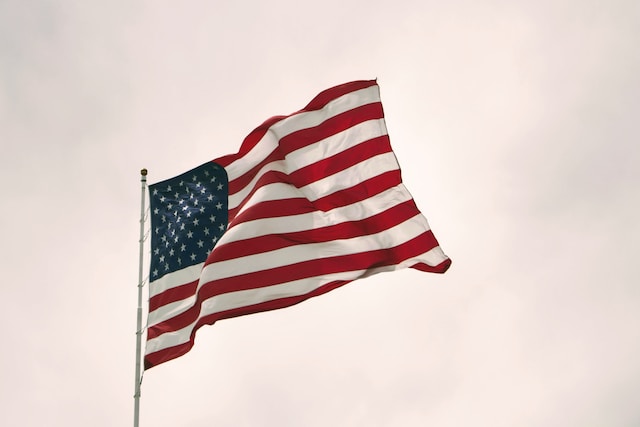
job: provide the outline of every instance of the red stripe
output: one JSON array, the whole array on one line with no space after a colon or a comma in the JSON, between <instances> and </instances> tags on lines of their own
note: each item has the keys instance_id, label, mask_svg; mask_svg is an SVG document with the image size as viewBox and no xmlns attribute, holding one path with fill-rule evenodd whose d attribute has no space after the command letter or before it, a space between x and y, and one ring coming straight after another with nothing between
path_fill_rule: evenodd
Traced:
<instances>
[{"instance_id":1,"label":"red stripe","mask_svg":"<svg viewBox=\"0 0 640 427\"><path fill-rule=\"evenodd\" d=\"M296 150L313 144L344 131L356 125L369 121L383 118L382 104L380 102L360 106L334 116L311 128L301 129L279 139L279 146L284 154L288 154Z\"/></svg>"},{"instance_id":2,"label":"red stripe","mask_svg":"<svg viewBox=\"0 0 640 427\"><path fill-rule=\"evenodd\" d=\"M144 368L147 370L162 363L172 360L185 354L193 347L194 343L195 328L192 332L190 340L177 346L171 347L152 353L146 354L144 358Z\"/></svg>"},{"instance_id":3,"label":"red stripe","mask_svg":"<svg viewBox=\"0 0 640 427\"><path fill-rule=\"evenodd\" d=\"M238 213L246 204L255 193L262 187L270 184L277 183L287 183L287 174L279 171L269 171L260 176L260 178L256 182L254 186L248 194L244 198L237 207L229 209L228 214L228 222L231 223L234 221L235 217Z\"/></svg>"},{"instance_id":4,"label":"red stripe","mask_svg":"<svg viewBox=\"0 0 640 427\"><path fill-rule=\"evenodd\" d=\"M262 160L242 175L231 180L229 184L229 194L232 195L244 189L264 166L274 161L283 160L286 155L296 150L315 143L338 133L344 131L357 124L370 120L379 119L383 118L382 105L379 103L365 105L335 116L315 127L297 131L280 139L277 147ZM261 138L264 134L261 128L259 135ZM252 140L252 148L257 142Z\"/></svg>"},{"instance_id":5,"label":"red stripe","mask_svg":"<svg viewBox=\"0 0 640 427\"><path fill-rule=\"evenodd\" d=\"M144 362L145 370L152 367L184 355L193 347L195 334L200 327L206 325L213 325L216 321L256 313L274 310L292 306L313 297L321 295L348 283L350 281L335 281L324 285L307 294L303 295L284 298L229 310L217 313L201 318L197 323L191 333L190 340L182 344L164 349L157 352L146 355Z\"/></svg>"},{"instance_id":6,"label":"red stripe","mask_svg":"<svg viewBox=\"0 0 640 427\"><path fill-rule=\"evenodd\" d=\"M442 273L446 272L451 265L452 261L448 258L439 264L435 266L431 266L424 263L417 263L409 267L425 272L438 273Z\"/></svg>"},{"instance_id":7,"label":"red stripe","mask_svg":"<svg viewBox=\"0 0 640 427\"><path fill-rule=\"evenodd\" d=\"M351 221L314 229L288 233L272 234L227 243L216 247L215 252L215 258L208 258L207 264L233 259L301 244L328 242L333 240L344 239L378 233L386 229L397 225L418 214L418 210L413 200L407 201L370 217L359 221ZM149 311L153 311L167 304L188 298L196 292L198 280L181 286L169 289L149 299Z\"/></svg>"},{"instance_id":8,"label":"red stripe","mask_svg":"<svg viewBox=\"0 0 640 427\"><path fill-rule=\"evenodd\" d=\"M377 155L387 153L392 151L389 142L388 136L384 135L369 140L329 157L324 158L289 174L289 182L299 188L347 169L356 165Z\"/></svg>"},{"instance_id":9,"label":"red stripe","mask_svg":"<svg viewBox=\"0 0 640 427\"><path fill-rule=\"evenodd\" d=\"M437 242L430 230L426 231L417 237L395 247L305 261L297 263L254 272L241 274L231 277L220 279L204 284L199 291L198 299L202 300L220 294L275 285L287 281L292 281L329 274L397 264L407 259L421 254L437 246Z\"/></svg>"},{"instance_id":10,"label":"red stripe","mask_svg":"<svg viewBox=\"0 0 640 427\"><path fill-rule=\"evenodd\" d=\"M154 296L149 299L149 311L151 312L167 304L182 300L195 294L197 288L198 278L195 281L165 290L161 293Z\"/></svg>"},{"instance_id":11,"label":"red stripe","mask_svg":"<svg viewBox=\"0 0 640 427\"><path fill-rule=\"evenodd\" d=\"M229 182L229 195L233 195L247 187L261 169L266 165L272 162L284 159L284 154L277 148L267 156L260 163L253 167L248 171L241 176L236 178Z\"/></svg>"},{"instance_id":12,"label":"red stripe","mask_svg":"<svg viewBox=\"0 0 640 427\"><path fill-rule=\"evenodd\" d=\"M166 332L170 332L184 328L196 321L200 314L200 306L202 302L212 297L230 292L253 289L275 285L287 281L293 281L307 278L320 277L327 274L361 270L398 264L409 258L419 255L438 245L431 231L426 231L417 237L395 247L333 257L311 260L255 272L247 273L206 283L199 289L196 304L186 311L172 318L148 328L148 339L154 338Z\"/></svg>"},{"instance_id":13,"label":"red stripe","mask_svg":"<svg viewBox=\"0 0 640 427\"><path fill-rule=\"evenodd\" d=\"M400 170L392 170L362 182L350 188L333 193L311 202L306 199L300 198L275 200L256 203L236 217L240 209L245 206L246 200L238 208L229 210L229 228L233 227L238 223L257 219L306 213L316 210L327 211L361 201L371 197L400 184L401 180ZM281 182L285 175L279 172L273 172L264 177L264 186L268 183ZM258 188L256 187L250 194L254 193Z\"/></svg>"},{"instance_id":14,"label":"red stripe","mask_svg":"<svg viewBox=\"0 0 640 427\"><path fill-rule=\"evenodd\" d=\"M399 170L392 170L362 182L352 187L339 191L316 200L313 204L318 210L327 211L363 200L378 194L401 183L401 176Z\"/></svg>"},{"instance_id":15,"label":"red stripe","mask_svg":"<svg viewBox=\"0 0 640 427\"><path fill-rule=\"evenodd\" d=\"M252 131L244 140L238 153L217 158L213 161L225 167L226 167L238 159L241 158L253 149L271 127L276 123L284 119L304 112L318 110L323 108L330 102L339 97L355 91L376 85L376 80L370 80L368 81L357 81L333 87L322 92L318 95L303 109L288 116L276 116L269 119ZM380 103L380 110L382 115L382 107Z\"/></svg>"},{"instance_id":16,"label":"red stripe","mask_svg":"<svg viewBox=\"0 0 640 427\"><path fill-rule=\"evenodd\" d=\"M377 233L394 226L416 215L418 211L413 200L409 200L385 211L359 221L353 221L307 230L296 232L266 235L227 243L216 247L214 255L207 260L208 264L279 249L299 244L327 242L332 240L345 239ZM197 288L197 279L195 282L169 289L151 298L149 302L149 310L153 311L167 304L182 300L194 294Z\"/></svg>"},{"instance_id":17,"label":"red stripe","mask_svg":"<svg viewBox=\"0 0 640 427\"><path fill-rule=\"evenodd\" d=\"M279 121L287 117L288 116L276 116L267 120L255 129L244 139L242 144L238 153L225 156L212 160L225 168L238 159L241 158L251 151L263 137L269 129L272 126Z\"/></svg>"},{"instance_id":18,"label":"red stripe","mask_svg":"<svg viewBox=\"0 0 640 427\"><path fill-rule=\"evenodd\" d=\"M253 220L265 218L272 218L304 214L316 211L316 210L307 198L293 198L289 199L271 200L257 203L249 209L245 210L234 218L234 225Z\"/></svg>"},{"instance_id":19,"label":"red stripe","mask_svg":"<svg viewBox=\"0 0 640 427\"><path fill-rule=\"evenodd\" d=\"M350 221L303 231L285 233L271 234L227 243L217 247L207 263L213 263L265 252L302 244L327 242L340 239L346 239L378 233L401 223L405 221L419 213L413 200L408 200L385 211L358 221Z\"/></svg>"},{"instance_id":20,"label":"red stripe","mask_svg":"<svg viewBox=\"0 0 640 427\"><path fill-rule=\"evenodd\" d=\"M330 176L343 170L353 166L371 157L381 154L392 152L387 135L372 139L334 155L302 168L288 175L279 171L269 171L263 174L256 182L252 189L238 206L229 210L228 218L230 223L235 222L235 218L238 213L246 204L253 194L263 186L274 183L284 183L291 184L298 188L300 188L325 177ZM332 196L329 195L326 201Z\"/></svg>"},{"instance_id":21,"label":"red stripe","mask_svg":"<svg viewBox=\"0 0 640 427\"><path fill-rule=\"evenodd\" d=\"M339 85L325 90L316 96L302 111L308 111L323 109L327 104L335 99L352 92L367 88L376 85L376 80L363 80L361 81L355 81Z\"/></svg>"},{"instance_id":22,"label":"red stripe","mask_svg":"<svg viewBox=\"0 0 640 427\"><path fill-rule=\"evenodd\" d=\"M212 325L218 320L283 308L291 306L313 297L321 295L350 282L348 281L335 281L324 285L307 294L279 299L229 310L205 316L198 321L195 326L190 335L190 340L183 344L158 351L145 356L145 369L173 359L185 354L193 347L195 332L202 326L207 324ZM439 265L444 266L438 272L444 272L452 262L448 259Z\"/></svg>"}]
</instances>

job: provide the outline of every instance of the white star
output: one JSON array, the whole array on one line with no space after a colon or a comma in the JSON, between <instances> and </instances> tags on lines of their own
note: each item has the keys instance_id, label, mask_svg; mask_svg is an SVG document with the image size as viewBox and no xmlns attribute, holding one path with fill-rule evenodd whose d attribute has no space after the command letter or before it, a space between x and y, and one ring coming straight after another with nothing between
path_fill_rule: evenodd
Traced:
<instances>
[{"instance_id":1,"label":"white star","mask_svg":"<svg viewBox=\"0 0 640 427\"><path fill-rule=\"evenodd\" d=\"M199 219L195 218L197 219L194 219L193 224L196 226L200 225L199 224Z\"/></svg>"},{"instance_id":2,"label":"white star","mask_svg":"<svg viewBox=\"0 0 640 427\"><path fill-rule=\"evenodd\" d=\"M204 230L204 235L207 236L208 236L210 232L209 228L205 227Z\"/></svg>"},{"instance_id":3,"label":"white star","mask_svg":"<svg viewBox=\"0 0 640 427\"><path fill-rule=\"evenodd\" d=\"M154 209L154 213L156 216L159 212L159 209L157 208Z\"/></svg>"},{"instance_id":4,"label":"white star","mask_svg":"<svg viewBox=\"0 0 640 427\"><path fill-rule=\"evenodd\" d=\"M172 190L171 186L169 185L167 188L167 192L171 192Z\"/></svg>"},{"instance_id":5,"label":"white star","mask_svg":"<svg viewBox=\"0 0 640 427\"><path fill-rule=\"evenodd\" d=\"M218 202L216 205L216 207L218 210L222 209L222 203Z\"/></svg>"},{"instance_id":6,"label":"white star","mask_svg":"<svg viewBox=\"0 0 640 427\"><path fill-rule=\"evenodd\" d=\"M217 188L218 190L222 190L224 186L223 185L221 182L220 184L218 184Z\"/></svg>"},{"instance_id":7,"label":"white star","mask_svg":"<svg viewBox=\"0 0 640 427\"><path fill-rule=\"evenodd\" d=\"M190 256L191 260L194 261L195 261L196 257L196 256L193 252Z\"/></svg>"},{"instance_id":8,"label":"white star","mask_svg":"<svg viewBox=\"0 0 640 427\"><path fill-rule=\"evenodd\" d=\"M173 248L169 251L169 255L172 256L174 255L174 251Z\"/></svg>"},{"instance_id":9,"label":"white star","mask_svg":"<svg viewBox=\"0 0 640 427\"><path fill-rule=\"evenodd\" d=\"M153 274L155 276L159 275L158 274L158 270L156 269L154 269Z\"/></svg>"},{"instance_id":10,"label":"white star","mask_svg":"<svg viewBox=\"0 0 640 427\"><path fill-rule=\"evenodd\" d=\"M219 228L222 232L223 230L224 232L225 226L224 224L220 224Z\"/></svg>"},{"instance_id":11,"label":"white star","mask_svg":"<svg viewBox=\"0 0 640 427\"><path fill-rule=\"evenodd\" d=\"M197 243L198 247L202 248L204 243L202 240L199 240Z\"/></svg>"},{"instance_id":12,"label":"white star","mask_svg":"<svg viewBox=\"0 0 640 427\"><path fill-rule=\"evenodd\" d=\"M207 198L207 199L210 203L213 199L214 198L212 194L209 194Z\"/></svg>"},{"instance_id":13,"label":"white star","mask_svg":"<svg viewBox=\"0 0 640 427\"><path fill-rule=\"evenodd\" d=\"M192 238L193 237L193 233L192 231L188 231L187 236L188 238Z\"/></svg>"},{"instance_id":14,"label":"white star","mask_svg":"<svg viewBox=\"0 0 640 427\"><path fill-rule=\"evenodd\" d=\"M212 215L211 214L210 218L209 218L212 223L214 223L216 219L216 216Z\"/></svg>"},{"instance_id":15,"label":"white star","mask_svg":"<svg viewBox=\"0 0 640 427\"><path fill-rule=\"evenodd\" d=\"M187 245L183 244L181 246L181 252L184 252L186 250L186 246Z\"/></svg>"},{"instance_id":16,"label":"white star","mask_svg":"<svg viewBox=\"0 0 640 427\"><path fill-rule=\"evenodd\" d=\"M156 189L154 189L153 194L155 197L158 193L158 190Z\"/></svg>"}]
</instances>

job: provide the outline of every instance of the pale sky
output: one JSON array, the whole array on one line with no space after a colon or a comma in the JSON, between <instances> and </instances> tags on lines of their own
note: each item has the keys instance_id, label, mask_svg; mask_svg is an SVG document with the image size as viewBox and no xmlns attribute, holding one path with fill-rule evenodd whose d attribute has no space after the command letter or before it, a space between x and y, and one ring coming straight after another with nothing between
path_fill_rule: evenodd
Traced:
<instances>
[{"instance_id":1,"label":"pale sky","mask_svg":"<svg viewBox=\"0 0 640 427\"><path fill-rule=\"evenodd\" d=\"M2 350L0 354L0 426L115 426L132 425L141 168L148 168L151 183L174 176L216 157L237 152L243 137L268 117L298 111L322 89L353 80L378 78L390 137L407 186L454 265L444 276L405 270L360 280L291 308L228 320L200 329L191 353L145 372L142 388L141 426L202 426L531 427L535 426L632 427L640 425L640 225L640 48L640 4L636 1L394 1L354 0L242 2L96 1L92 2L0 0L0 173L2 193L0 228Z\"/></svg>"}]
</instances>

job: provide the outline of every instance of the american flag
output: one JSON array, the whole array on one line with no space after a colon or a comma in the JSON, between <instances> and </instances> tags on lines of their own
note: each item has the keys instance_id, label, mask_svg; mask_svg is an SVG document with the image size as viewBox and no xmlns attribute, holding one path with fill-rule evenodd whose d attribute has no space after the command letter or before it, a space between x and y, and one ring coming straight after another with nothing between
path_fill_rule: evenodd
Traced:
<instances>
[{"instance_id":1,"label":"american flag","mask_svg":"<svg viewBox=\"0 0 640 427\"><path fill-rule=\"evenodd\" d=\"M179 176L150 186L151 202L152 254L145 368L149 368L185 354L192 348L196 331L203 325L227 318L286 307L327 292L351 281L381 272L410 267L423 271L441 273L447 270L451 262L441 249L428 224L402 182L399 166L390 146L377 81L356 81L328 89L318 95L303 109L293 114L270 118L246 137L238 153L217 159Z\"/></svg>"}]
</instances>

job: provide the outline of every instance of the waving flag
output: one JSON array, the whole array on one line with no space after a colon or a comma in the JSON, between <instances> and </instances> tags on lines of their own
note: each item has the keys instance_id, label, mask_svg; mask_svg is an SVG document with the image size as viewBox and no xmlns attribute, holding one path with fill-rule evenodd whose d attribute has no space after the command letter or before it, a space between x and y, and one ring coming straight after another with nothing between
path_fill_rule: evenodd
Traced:
<instances>
[{"instance_id":1,"label":"waving flag","mask_svg":"<svg viewBox=\"0 0 640 427\"><path fill-rule=\"evenodd\" d=\"M222 157L179 176L150 186L151 210L151 261L148 330L144 367L149 368L185 354L193 347L195 333L201 326L221 319L286 307L327 292L351 281L377 273L409 267L423 271L441 273L452 263L441 249L428 224L402 182L399 166L389 143L378 86L375 81L355 81L323 91L303 109L291 115L271 118L247 135L237 154Z\"/></svg>"}]
</instances>

